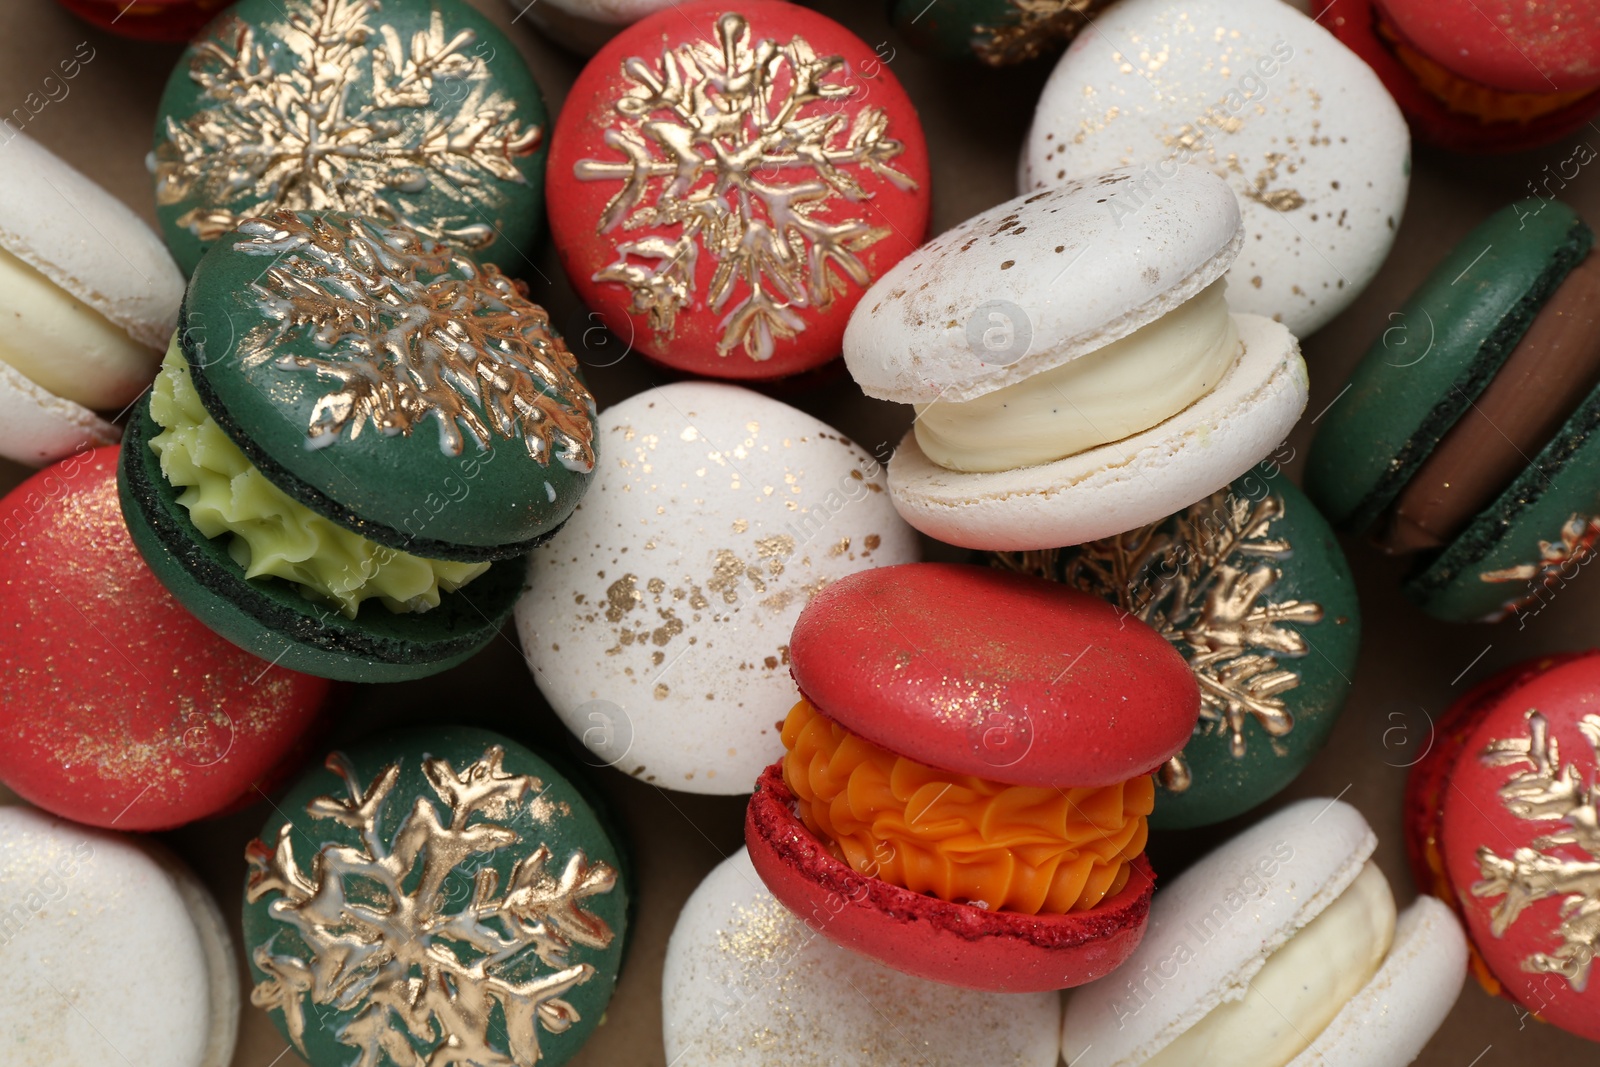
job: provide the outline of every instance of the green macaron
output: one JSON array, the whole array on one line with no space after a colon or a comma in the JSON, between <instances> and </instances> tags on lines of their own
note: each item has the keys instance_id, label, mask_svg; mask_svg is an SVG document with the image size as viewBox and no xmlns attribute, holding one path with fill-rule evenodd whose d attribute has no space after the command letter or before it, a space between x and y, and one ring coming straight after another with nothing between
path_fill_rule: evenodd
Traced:
<instances>
[{"instance_id":1,"label":"green macaron","mask_svg":"<svg viewBox=\"0 0 1600 1067\"><path fill-rule=\"evenodd\" d=\"M1414 293L1360 363L1349 384L1324 416L1308 460L1306 489L1337 528L1368 534L1382 549L1417 560L1404 591L1428 614L1452 621L1489 620L1536 611L1586 563L1600 525L1600 445L1593 432L1600 421L1600 257L1592 256L1593 232L1569 207L1556 201L1529 200L1510 205L1475 228Z\"/></svg>"},{"instance_id":2,"label":"green macaron","mask_svg":"<svg viewBox=\"0 0 1600 1067\"><path fill-rule=\"evenodd\" d=\"M1158 791L1150 826L1167 830L1222 822L1261 804L1293 781L1322 747L1345 703L1359 648L1360 618L1352 576L1331 528L1305 495L1269 460L1222 490L1153 525L1080 546L1040 552L996 553L993 564L1038 575L1101 595L1129 616L1155 627L1187 658L1201 686L1201 716L1190 742L1157 773Z\"/></svg>"},{"instance_id":3,"label":"green macaron","mask_svg":"<svg viewBox=\"0 0 1600 1067\"><path fill-rule=\"evenodd\" d=\"M573 358L541 310L495 269L397 226L355 216L282 213L241 223L206 255L190 280L177 332L154 386L132 415L119 480L131 533L154 571L181 602L221 635L267 659L304 672L357 681L403 680L436 672L467 658L494 636L522 588L522 555L549 537L576 507L594 470L594 404Z\"/></svg>"},{"instance_id":4,"label":"green macaron","mask_svg":"<svg viewBox=\"0 0 1600 1067\"><path fill-rule=\"evenodd\" d=\"M292 788L249 848L242 930L253 981L252 1003L268 1011L291 1046L313 1067L347 1067L351 1064L535 1064L558 1067L572 1058L603 1019L623 958L631 894L620 848L577 788L537 754L496 733L464 727L434 727L375 739L334 753Z\"/></svg>"},{"instance_id":5,"label":"green macaron","mask_svg":"<svg viewBox=\"0 0 1600 1067\"><path fill-rule=\"evenodd\" d=\"M976 61L993 67L1006 66L1054 54L1071 41L1110 0L939 0L892 0L890 14L893 26L918 52L946 59Z\"/></svg>"},{"instance_id":6,"label":"green macaron","mask_svg":"<svg viewBox=\"0 0 1600 1067\"><path fill-rule=\"evenodd\" d=\"M518 269L540 234L548 128L543 96L514 46L490 21L462 0L240 0L211 23L186 50L169 80L158 111L153 157L158 217L170 249L185 274L193 270L206 248L244 218L284 210L340 210L400 223L510 269Z\"/></svg>"}]
</instances>

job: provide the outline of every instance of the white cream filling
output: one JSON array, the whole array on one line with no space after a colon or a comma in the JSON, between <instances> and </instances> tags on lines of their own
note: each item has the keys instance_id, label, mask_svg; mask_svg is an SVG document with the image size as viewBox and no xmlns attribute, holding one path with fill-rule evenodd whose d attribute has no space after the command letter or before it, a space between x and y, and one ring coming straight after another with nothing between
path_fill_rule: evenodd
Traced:
<instances>
[{"instance_id":1,"label":"white cream filling","mask_svg":"<svg viewBox=\"0 0 1600 1067\"><path fill-rule=\"evenodd\" d=\"M1185 303L1122 339L1086 355L970 401L921 404L914 429L919 447L934 463L959 471L997 471L1048 463L1146 430L1183 410L1214 388L1241 353L1237 331L1225 299L1225 281L1219 280Z\"/></svg>"},{"instance_id":2,"label":"white cream filling","mask_svg":"<svg viewBox=\"0 0 1600 1067\"><path fill-rule=\"evenodd\" d=\"M1221 1004L1146 1063L1146 1067L1283 1067L1311 1045L1337 1014L1377 973L1393 941L1397 913L1391 889L1381 871L1370 860L1356 879L1337 899L1269 957L1242 999Z\"/></svg>"},{"instance_id":3,"label":"white cream filling","mask_svg":"<svg viewBox=\"0 0 1600 1067\"><path fill-rule=\"evenodd\" d=\"M6 250L0 248L0 359L46 391L94 410L114 411L131 402L154 376L161 354L134 341L127 333Z\"/></svg>"}]
</instances>

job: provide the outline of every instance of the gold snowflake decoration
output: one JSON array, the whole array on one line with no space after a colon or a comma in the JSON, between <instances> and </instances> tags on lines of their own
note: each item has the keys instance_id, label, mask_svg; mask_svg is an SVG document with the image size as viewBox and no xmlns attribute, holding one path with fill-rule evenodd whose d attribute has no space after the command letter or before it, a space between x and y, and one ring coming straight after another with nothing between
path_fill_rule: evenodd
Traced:
<instances>
[{"instance_id":1,"label":"gold snowflake decoration","mask_svg":"<svg viewBox=\"0 0 1600 1067\"><path fill-rule=\"evenodd\" d=\"M1591 772L1588 783L1577 764L1561 764L1558 744L1541 712L1529 711L1527 736L1489 743L1479 758L1488 767L1514 767L1516 771L1497 792L1502 804L1514 817L1560 827L1503 857L1486 845L1476 851L1482 879L1470 888L1476 898L1498 899L1490 914L1493 935L1501 938L1528 905L1549 898L1560 897L1559 945L1551 952L1535 952L1520 962L1523 972L1560 975L1577 993L1585 990L1592 962L1600 946L1600 811ZM1600 715L1584 715L1577 726L1600 766ZM1586 855L1582 860L1571 856L1574 847Z\"/></svg>"},{"instance_id":2,"label":"gold snowflake decoration","mask_svg":"<svg viewBox=\"0 0 1600 1067\"><path fill-rule=\"evenodd\" d=\"M484 266L401 227L336 216L306 218L288 212L240 223L235 251L273 259L251 288L266 321L243 338L238 349L247 367L270 363L282 369L309 369L337 384L315 404L308 430L308 444L324 448L347 430L352 441L368 426L381 435L410 434L429 417L436 419L442 451L459 456L467 435L487 449L495 436L523 440L531 457L586 472L593 469L594 401L578 374L576 359L551 330L547 312L525 299L494 266ZM290 346L291 338L310 338L310 345Z\"/></svg>"},{"instance_id":3,"label":"gold snowflake decoration","mask_svg":"<svg viewBox=\"0 0 1600 1067\"><path fill-rule=\"evenodd\" d=\"M155 154L158 204L198 203L177 221L204 242L216 240L245 217L281 210L341 210L405 224L425 235L475 250L495 240L493 218L507 199L497 182L527 183L514 160L538 150L543 130L517 119L517 102L497 89L470 29L446 37L441 13L434 8L429 28L404 41L390 24L375 28L369 18L381 10L380 0L282 0L283 19L258 29L229 14L195 47L189 74L202 93L203 106L182 122L169 116ZM458 213L441 216L439 200L452 204Z\"/></svg>"},{"instance_id":4,"label":"gold snowflake decoration","mask_svg":"<svg viewBox=\"0 0 1600 1067\"><path fill-rule=\"evenodd\" d=\"M503 891L492 865L476 868L470 901L450 911L446 883L464 864L525 842L505 824L525 809L535 818L542 780L504 771L504 749L495 745L459 772L445 759L427 758L422 765L429 784L449 813L449 825L440 822L434 804L419 796L386 840L379 829L402 768L389 764L364 788L341 753L332 754L325 765L344 780L349 797L321 796L307 804L307 813L357 831L361 845L324 844L305 873L295 857L293 826L284 824L273 847L257 839L247 848L249 903L269 898L269 915L299 936L310 956L279 949L279 936L256 948L252 959L266 977L252 990L252 1004L281 1013L292 1042L303 1055L307 1008L344 1017L333 1030L338 1041L361 1052L353 1067L526 1067L540 1060L539 1028L559 1035L580 1018L563 996L595 975L594 966L568 960L574 945L604 951L615 936L606 922L583 909L585 899L613 890L617 873L605 862L590 863L579 850L553 871L551 850L542 845L527 851L514 863ZM504 1029L492 1016L498 1005Z\"/></svg>"},{"instance_id":5,"label":"gold snowflake decoration","mask_svg":"<svg viewBox=\"0 0 1600 1067\"><path fill-rule=\"evenodd\" d=\"M1071 41L1098 10L1108 4L1110 0L1010 0L1007 21L974 27L973 53L985 64L998 67L1024 62L1053 51Z\"/></svg>"},{"instance_id":6,"label":"gold snowflake decoration","mask_svg":"<svg viewBox=\"0 0 1600 1067\"><path fill-rule=\"evenodd\" d=\"M632 312L646 315L659 341L673 336L677 314L697 302L696 274L702 254L715 262L705 297L712 311L727 309L717 350L724 357L740 346L750 359L770 359L777 340L792 338L806 326L796 308L827 307L848 279L863 288L872 280L857 254L889 234L859 217L832 218L838 201L855 203L872 197L848 168L862 167L902 189L916 188L913 179L888 165L904 148L888 136L888 114L879 107L861 107L852 119L843 104L859 87L829 79L844 63L841 56L818 56L804 38L754 40L744 17L728 12L717 21L715 42L696 39L665 52L657 65L635 56L622 65L628 88L614 106L619 122L605 133L605 143L623 158L579 161L574 172L580 180L622 182L602 214L598 232L656 230L617 245L617 260L594 275L594 281L625 285L632 293Z\"/></svg>"},{"instance_id":7,"label":"gold snowflake decoration","mask_svg":"<svg viewBox=\"0 0 1600 1067\"><path fill-rule=\"evenodd\" d=\"M1201 689L1200 732L1227 730L1231 755L1238 759L1246 753L1245 724L1253 718L1272 739L1290 734L1295 722L1281 695L1301 684L1299 672L1281 667L1278 657L1299 657L1310 649L1303 635L1283 623L1316 624L1324 615L1318 604L1296 600L1273 601L1270 594L1282 572L1272 563L1291 552L1289 541L1269 536L1270 527L1284 515L1284 501L1273 493L1256 502L1223 490L1162 522L1073 548L994 554L998 566L1055 580L1109 599L1126 613L1150 625L1185 653ZM1181 752L1159 772L1162 785L1175 792L1187 790L1193 779Z\"/></svg>"},{"instance_id":8,"label":"gold snowflake decoration","mask_svg":"<svg viewBox=\"0 0 1600 1067\"><path fill-rule=\"evenodd\" d=\"M1600 517L1588 517L1573 513L1562 526L1558 542L1539 541L1539 558L1536 562L1480 573L1480 580L1487 583L1525 583L1528 589L1522 596L1510 599L1489 617L1489 621L1497 621L1544 603L1540 595L1563 587L1596 552L1596 544L1600 539Z\"/></svg>"}]
</instances>

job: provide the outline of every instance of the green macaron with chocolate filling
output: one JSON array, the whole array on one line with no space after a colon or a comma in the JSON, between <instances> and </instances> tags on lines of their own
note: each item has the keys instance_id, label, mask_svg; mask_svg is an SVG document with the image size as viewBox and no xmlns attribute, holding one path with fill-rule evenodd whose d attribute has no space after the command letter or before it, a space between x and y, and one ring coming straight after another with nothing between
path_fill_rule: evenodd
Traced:
<instances>
[{"instance_id":1,"label":"green macaron with chocolate filling","mask_svg":"<svg viewBox=\"0 0 1600 1067\"><path fill-rule=\"evenodd\" d=\"M1154 829L1180 829L1218 823L1256 807L1289 785L1321 750L1344 707L1359 650L1360 614L1352 575L1334 533L1320 513L1273 461L1265 462L1216 493L1155 524L1082 545L1042 551L991 553L990 565L1037 575L1099 595L1127 616L1153 626L1184 656L1196 676L1201 696L1200 717L1186 746L1158 770L1155 806L1148 823Z\"/></svg>"},{"instance_id":2,"label":"green macaron with chocolate filling","mask_svg":"<svg viewBox=\"0 0 1600 1067\"><path fill-rule=\"evenodd\" d=\"M1427 278L1360 363L1345 392L1331 406L1313 443L1306 476L1306 489L1337 528L1365 532L1384 551L1418 560L1404 590L1426 613L1445 620L1490 620L1536 614L1590 559L1600 526L1600 292L1600 257L1592 253L1594 233L1568 206L1556 201L1528 200L1510 205L1478 226Z\"/></svg>"},{"instance_id":3,"label":"green macaron with chocolate filling","mask_svg":"<svg viewBox=\"0 0 1600 1067\"><path fill-rule=\"evenodd\" d=\"M241 223L203 258L188 287L178 329L153 388L132 416L119 469L124 508L135 542L168 589L214 631L266 659L303 672L356 681L393 681L433 674L467 658L493 638L523 586L522 555L548 538L574 510L594 470L594 401L548 315L497 270L404 228L363 217L286 212Z\"/></svg>"}]
</instances>

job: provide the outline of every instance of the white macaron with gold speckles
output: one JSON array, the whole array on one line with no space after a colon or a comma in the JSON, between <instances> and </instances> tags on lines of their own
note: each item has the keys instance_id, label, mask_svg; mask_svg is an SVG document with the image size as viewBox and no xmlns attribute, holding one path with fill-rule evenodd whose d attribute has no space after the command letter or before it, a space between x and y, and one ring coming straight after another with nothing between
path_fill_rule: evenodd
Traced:
<instances>
[{"instance_id":1,"label":"white macaron with gold speckles","mask_svg":"<svg viewBox=\"0 0 1600 1067\"><path fill-rule=\"evenodd\" d=\"M1073 1067L1174 1067L1224 1063L1238 1067L1401 1067L1412 1062L1448 1015L1466 980L1467 945L1459 923L1447 904L1426 895L1398 914L1390 885L1372 859L1377 839L1358 810L1340 801L1313 797L1288 806L1224 844L1156 893L1145 938L1130 959L1107 979L1072 993L1064 1019L1062 1051Z\"/></svg>"},{"instance_id":2,"label":"white macaron with gold speckles","mask_svg":"<svg viewBox=\"0 0 1600 1067\"><path fill-rule=\"evenodd\" d=\"M735 386L689 381L638 394L600 414L596 439L599 461L593 483L572 517L550 542L531 554L529 585L515 612L521 643L539 689L596 762L664 787L693 793L749 794L760 771L781 756L780 723L795 699L788 661L789 635L801 609L825 585L860 570L917 560L917 535L895 514L878 460L821 421L786 404Z\"/></svg>"},{"instance_id":3,"label":"white macaron with gold speckles","mask_svg":"<svg viewBox=\"0 0 1600 1067\"><path fill-rule=\"evenodd\" d=\"M665 1056L674 1067L806 1067L819 1064L882 1067L970 1067L981 1063L1010 1067L1056 1067L1060 1000L1058 993L1006 994L976 992L907 975L829 941L790 912L766 890L743 848L713 869L684 905L668 944L662 980Z\"/></svg>"},{"instance_id":4,"label":"white macaron with gold speckles","mask_svg":"<svg viewBox=\"0 0 1600 1067\"><path fill-rule=\"evenodd\" d=\"M0 999L0 1043L6 1062L41 1067L104 1067L109 1064L161 1065L165 1067L226 1067L232 1060L239 1019L237 962L224 920L211 895L178 860L152 841L86 828L22 805L0 807L0 954L6 965L6 992Z\"/></svg>"},{"instance_id":5,"label":"white macaron with gold speckles","mask_svg":"<svg viewBox=\"0 0 1600 1067\"><path fill-rule=\"evenodd\" d=\"M0 456L39 467L80 449L118 441L121 431L110 421L149 385L175 327L185 281L157 236L119 200L26 136L15 132L0 146L0 330Z\"/></svg>"},{"instance_id":6,"label":"white macaron with gold speckles","mask_svg":"<svg viewBox=\"0 0 1600 1067\"><path fill-rule=\"evenodd\" d=\"M1305 407L1308 381L1297 342L1282 325L1260 317L1230 313L1224 277L1240 248L1241 224L1236 198L1225 182L1196 168L1179 168L1169 179L1145 184L1134 171L1119 170L1019 197L978 215L913 252L874 284L851 315L842 345L851 375L868 395L914 405L918 415L888 467L895 506L913 527L962 548L1030 551L1079 544L1155 522L1228 485L1281 443Z\"/></svg>"},{"instance_id":7,"label":"white macaron with gold speckles","mask_svg":"<svg viewBox=\"0 0 1600 1067\"><path fill-rule=\"evenodd\" d=\"M1187 164L1225 177L1241 199L1246 239L1229 276L1229 300L1235 309L1277 319L1303 339L1355 301L1388 256L1405 206L1410 176L1409 134L1401 113L1372 69L1321 26L1280 0L1126 0L1105 10L1060 59L1041 96L1021 159L1019 189L1027 192L1117 167L1142 165L1159 177Z\"/></svg>"}]
</instances>

